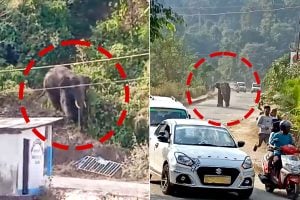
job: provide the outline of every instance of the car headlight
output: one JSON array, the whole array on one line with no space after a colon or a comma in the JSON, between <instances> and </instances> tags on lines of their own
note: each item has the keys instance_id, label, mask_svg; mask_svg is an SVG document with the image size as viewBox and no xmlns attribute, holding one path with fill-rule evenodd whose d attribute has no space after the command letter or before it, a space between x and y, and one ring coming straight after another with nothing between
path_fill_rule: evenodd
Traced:
<instances>
[{"instance_id":1,"label":"car headlight","mask_svg":"<svg viewBox=\"0 0 300 200\"><path fill-rule=\"evenodd\" d=\"M286 163L284 167L285 168L289 171L291 171L291 172L296 174L300 173L300 169L299 166L297 166L290 164Z\"/></svg>"},{"instance_id":2,"label":"car headlight","mask_svg":"<svg viewBox=\"0 0 300 200\"><path fill-rule=\"evenodd\" d=\"M189 157L183 153L177 152L174 153L177 163L188 166L192 166L194 163L194 161Z\"/></svg>"},{"instance_id":3,"label":"car headlight","mask_svg":"<svg viewBox=\"0 0 300 200\"><path fill-rule=\"evenodd\" d=\"M246 156L244 161L243 162L242 166L244 169L248 169L253 167L253 164L251 158L248 156Z\"/></svg>"}]
</instances>

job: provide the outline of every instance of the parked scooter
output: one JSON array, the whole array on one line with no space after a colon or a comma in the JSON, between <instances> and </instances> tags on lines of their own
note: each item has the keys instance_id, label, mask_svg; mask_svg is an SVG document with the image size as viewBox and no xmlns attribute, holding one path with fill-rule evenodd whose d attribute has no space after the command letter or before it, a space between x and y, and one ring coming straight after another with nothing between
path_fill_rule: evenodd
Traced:
<instances>
[{"instance_id":1,"label":"parked scooter","mask_svg":"<svg viewBox=\"0 0 300 200\"><path fill-rule=\"evenodd\" d=\"M263 174L258 175L261 181L265 186L265 191L272 193L276 188L281 189L286 189L288 198L295 200L298 198L300 190L300 158L298 154L300 151L295 146L291 145L285 145L280 148L281 154L281 159L282 167L278 173L276 173L277 170L273 167L269 167L268 162L269 154L264 155L262 163ZM279 148L272 147L272 151Z\"/></svg>"}]
</instances>

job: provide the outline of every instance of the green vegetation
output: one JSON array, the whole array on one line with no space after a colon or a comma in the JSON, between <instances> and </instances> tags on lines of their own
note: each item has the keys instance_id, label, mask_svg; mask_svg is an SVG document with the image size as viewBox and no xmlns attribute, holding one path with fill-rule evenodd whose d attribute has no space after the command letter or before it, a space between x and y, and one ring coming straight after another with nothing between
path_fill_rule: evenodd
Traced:
<instances>
[{"instance_id":1,"label":"green vegetation","mask_svg":"<svg viewBox=\"0 0 300 200\"><path fill-rule=\"evenodd\" d=\"M299 70L300 64L290 65L289 60L289 56L287 55L273 62L272 67L268 71L264 80L264 83L266 92L264 95L268 102L274 104L279 105L280 110L285 117L293 122L295 132L300 132L300 74Z\"/></svg>"},{"instance_id":2,"label":"green vegetation","mask_svg":"<svg viewBox=\"0 0 300 200\"><path fill-rule=\"evenodd\" d=\"M172 11L176 13L184 19L184 23L176 23L176 40L180 40L190 54L198 57L196 58L206 57L211 53L215 51L232 51L238 53L239 56L244 56L251 61L255 70L257 70L261 77L264 77L269 67L274 60L289 52L289 46L293 43L297 33L299 19L298 14L300 3L296 0L232 0L228 1L220 0L200 0L191 0L187 1L181 0L176 1L170 0L164 0L164 7L171 7ZM254 79L251 72L244 65L236 59L228 58L213 59L208 59L208 64L212 66L213 72L209 74L223 81L245 81L249 87ZM274 10L262 12L258 10ZM182 58L186 54L181 54Z\"/></svg>"},{"instance_id":3,"label":"green vegetation","mask_svg":"<svg viewBox=\"0 0 300 200\"><path fill-rule=\"evenodd\" d=\"M136 136L138 144L147 141L148 131L136 132L140 127L135 127L137 116L142 115L146 120L148 116L145 110L148 106L148 76L149 26L148 18L149 13L147 0L108 0L100 1L94 0L90 1L72 0L0 0L0 70L20 68L24 69L30 59L37 59L37 66L57 64L91 60L104 59L105 57L99 53L95 47L100 45L112 53L114 57L119 57L147 53L142 56L133 57L117 60L73 65L72 69L77 72L91 77L93 83L103 83L92 86L88 94L89 104L87 133L97 139L113 128L116 133L111 142L119 144L124 147L132 147L134 142L131 137ZM2 93L6 91L17 91L17 86L23 78L22 71L0 72L0 85ZM114 82L121 79L114 65L118 62L122 63L128 79L139 79L135 82L130 84L131 100L129 104L124 103L124 83ZM26 79L27 87L34 88L41 88L44 75L49 69L32 70ZM60 41L68 39L83 39L91 41L93 46L89 48L85 47L59 47ZM50 44L57 46L54 51L41 58L37 57L38 52ZM123 109L127 109L127 117L123 126L117 126L117 121Z\"/></svg>"},{"instance_id":4,"label":"green vegetation","mask_svg":"<svg viewBox=\"0 0 300 200\"><path fill-rule=\"evenodd\" d=\"M186 79L188 74L193 68L193 64L197 61L193 53L186 48L182 39L176 35L176 24L181 24L185 21L175 12L173 12L172 8L166 8L156 0L152 1L152 3L150 22L151 26L151 66L151 95L173 96L180 100L185 99L185 93ZM192 96L195 97L202 95L206 92L206 82L202 73L194 72L193 85L190 89Z\"/></svg>"}]
</instances>

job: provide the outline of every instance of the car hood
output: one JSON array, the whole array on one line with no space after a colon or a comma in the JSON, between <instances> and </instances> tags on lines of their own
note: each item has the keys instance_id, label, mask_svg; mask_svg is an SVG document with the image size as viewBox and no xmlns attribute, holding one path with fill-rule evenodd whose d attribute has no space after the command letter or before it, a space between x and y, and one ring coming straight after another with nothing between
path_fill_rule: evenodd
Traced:
<instances>
[{"instance_id":1,"label":"car hood","mask_svg":"<svg viewBox=\"0 0 300 200\"><path fill-rule=\"evenodd\" d=\"M207 159L215 159L226 160L239 161L243 161L247 155L246 153L242 151L238 148L230 148L220 147L200 146L180 145L174 145L173 147L173 151L175 152L179 152L183 153L192 158Z\"/></svg>"}]
</instances>

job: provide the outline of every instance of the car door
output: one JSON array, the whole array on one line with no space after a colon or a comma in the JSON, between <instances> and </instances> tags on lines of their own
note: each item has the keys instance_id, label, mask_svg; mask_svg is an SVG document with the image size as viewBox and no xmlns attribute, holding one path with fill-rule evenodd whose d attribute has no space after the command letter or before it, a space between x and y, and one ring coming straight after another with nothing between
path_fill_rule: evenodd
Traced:
<instances>
[{"instance_id":1,"label":"car door","mask_svg":"<svg viewBox=\"0 0 300 200\"><path fill-rule=\"evenodd\" d=\"M162 130L165 125L164 123L161 123L157 128L154 133L154 135L151 135L149 139L149 161L150 169L155 171L156 172L160 172L161 171L156 171L157 168L156 158L155 151L156 147L158 146L158 142L159 142L157 138L158 134L159 134L160 130Z\"/></svg>"},{"instance_id":2,"label":"car door","mask_svg":"<svg viewBox=\"0 0 300 200\"><path fill-rule=\"evenodd\" d=\"M157 142L154 147L154 152L155 158L156 168L155 170L159 171L157 172L162 172L162 169L164 161L167 159L168 150L169 146L169 142L168 141L164 142L161 142L157 140ZM159 132L166 131L170 134L167 136L170 136L171 131L170 127L171 128L169 124L165 124L160 130L158 130L157 134L158 136Z\"/></svg>"}]
</instances>

